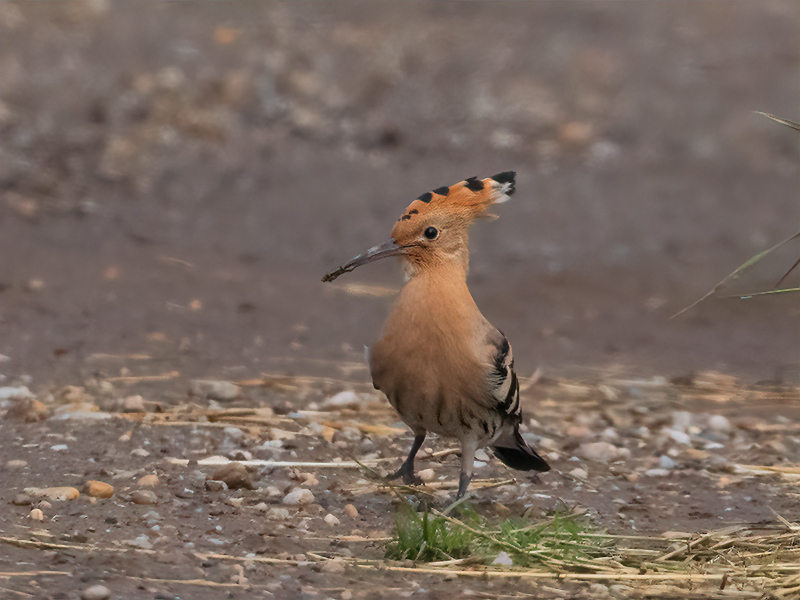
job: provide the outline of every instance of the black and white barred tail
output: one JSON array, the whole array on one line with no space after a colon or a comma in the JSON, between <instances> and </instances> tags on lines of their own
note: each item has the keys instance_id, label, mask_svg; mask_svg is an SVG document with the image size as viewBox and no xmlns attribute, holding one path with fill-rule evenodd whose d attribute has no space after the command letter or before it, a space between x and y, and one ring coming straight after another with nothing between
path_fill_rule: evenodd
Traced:
<instances>
[{"instance_id":1,"label":"black and white barred tail","mask_svg":"<svg viewBox=\"0 0 800 600\"><path fill-rule=\"evenodd\" d=\"M522 421L519 380L513 368L513 352L507 339L501 333L502 339L497 346L491 378L493 384L492 395L497 403L496 410L504 417L500 435L495 439L492 448L498 459L511 468L524 471L549 471L551 466L532 448L525 441L520 434L519 427Z\"/></svg>"}]
</instances>

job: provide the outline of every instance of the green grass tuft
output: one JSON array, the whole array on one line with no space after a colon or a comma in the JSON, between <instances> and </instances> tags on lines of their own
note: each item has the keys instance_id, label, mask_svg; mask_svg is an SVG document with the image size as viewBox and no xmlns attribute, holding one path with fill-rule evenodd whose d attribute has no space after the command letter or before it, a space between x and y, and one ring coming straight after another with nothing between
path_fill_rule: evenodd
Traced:
<instances>
[{"instance_id":1,"label":"green grass tuft","mask_svg":"<svg viewBox=\"0 0 800 600\"><path fill-rule=\"evenodd\" d=\"M402 504L395 515L395 541L388 546L386 556L393 559L408 559L425 562L463 558L473 553L474 536L464 528L451 526L449 522L442 517L433 516L428 510L418 514L410 505Z\"/></svg>"},{"instance_id":2,"label":"green grass tuft","mask_svg":"<svg viewBox=\"0 0 800 600\"><path fill-rule=\"evenodd\" d=\"M606 537L594 535L596 531L586 519L574 514L557 513L544 520L533 522L520 519L510 519L494 524L467 508L463 508L458 519L426 511L419 513L404 503L395 514L395 537L387 548L386 557L392 559L408 559L423 562L470 558L478 562L490 562L502 551L508 553L516 566L530 566L537 564L568 566L577 569L597 558L609 555L613 548L613 541Z\"/></svg>"}]
</instances>

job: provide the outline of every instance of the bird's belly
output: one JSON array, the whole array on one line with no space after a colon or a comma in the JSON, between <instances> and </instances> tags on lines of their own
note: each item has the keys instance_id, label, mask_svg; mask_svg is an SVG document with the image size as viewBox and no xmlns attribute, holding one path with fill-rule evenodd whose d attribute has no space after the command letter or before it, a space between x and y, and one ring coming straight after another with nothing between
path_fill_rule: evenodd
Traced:
<instances>
[{"instance_id":1,"label":"bird's belly","mask_svg":"<svg viewBox=\"0 0 800 600\"><path fill-rule=\"evenodd\" d=\"M448 437L490 439L500 425L500 418L475 399L485 384L484 371L471 354L468 347L453 344L417 343L410 331L394 330L373 345L370 354L370 369L375 387L382 391L405 423L416 432L432 432Z\"/></svg>"},{"instance_id":2,"label":"bird's belly","mask_svg":"<svg viewBox=\"0 0 800 600\"><path fill-rule=\"evenodd\" d=\"M448 393L440 387L420 385L420 378L408 378L403 380L395 380L383 390L392 406L407 425L416 432L433 432L445 437L478 439L482 445L490 442L498 433L502 424L502 416L456 393Z\"/></svg>"}]
</instances>

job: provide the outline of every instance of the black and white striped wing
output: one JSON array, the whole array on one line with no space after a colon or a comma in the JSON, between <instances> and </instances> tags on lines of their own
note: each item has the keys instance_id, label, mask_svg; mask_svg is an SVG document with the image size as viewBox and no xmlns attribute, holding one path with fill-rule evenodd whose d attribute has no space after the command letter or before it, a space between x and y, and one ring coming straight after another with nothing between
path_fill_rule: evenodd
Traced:
<instances>
[{"instance_id":1,"label":"black and white striped wing","mask_svg":"<svg viewBox=\"0 0 800 600\"><path fill-rule=\"evenodd\" d=\"M496 408L501 414L521 419L521 410L519 396L520 388L518 379L514 369L513 351L508 341L502 333L498 332L500 337L499 342L494 344L495 352L493 358L493 368L490 374L490 387L492 396L496 402Z\"/></svg>"}]
</instances>

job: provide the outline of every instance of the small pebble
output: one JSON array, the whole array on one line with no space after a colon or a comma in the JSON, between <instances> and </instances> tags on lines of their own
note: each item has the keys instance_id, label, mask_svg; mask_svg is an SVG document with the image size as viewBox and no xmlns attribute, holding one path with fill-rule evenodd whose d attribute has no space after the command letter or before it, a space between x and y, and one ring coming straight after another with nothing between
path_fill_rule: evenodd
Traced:
<instances>
[{"instance_id":1,"label":"small pebble","mask_svg":"<svg viewBox=\"0 0 800 600\"><path fill-rule=\"evenodd\" d=\"M674 411L672 414L673 425L672 426L673 429L678 431L685 432L689 428L692 423L693 419L692 413L685 411Z\"/></svg>"},{"instance_id":2,"label":"small pebble","mask_svg":"<svg viewBox=\"0 0 800 600\"><path fill-rule=\"evenodd\" d=\"M332 527L336 527L340 524L340 520L334 515L330 513L324 517L324 519L325 523Z\"/></svg>"},{"instance_id":3,"label":"small pebble","mask_svg":"<svg viewBox=\"0 0 800 600\"><path fill-rule=\"evenodd\" d=\"M513 562L509 554L501 550L496 557L492 562L492 564L504 566L512 566Z\"/></svg>"},{"instance_id":4,"label":"small pebble","mask_svg":"<svg viewBox=\"0 0 800 600\"><path fill-rule=\"evenodd\" d=\"M8 469L19 469L23 468L28 465L27 461L23 460L13 459L15 460L10 460L5 463Z\"/></svg>"},{"instance_id":5,"label":"small pebble","mask_svg":"<svg viewBox=\"0 0 800 600\"><path fill-rule=\"evenodd\" d=\"M347 390L338 393L327 399L322 404L323 409L333 409L331 408L339 409L347 407L358 407L362 402L359 396L353 390Z\"/></svg>"},{"instance_id":6,"label":"small pebble","mask_svg":"<svg viewBox=\"0 0 800 600\"><path fill-rule=\"evenodd\" d=\"M216 470L209 479L221 481L225 482L229 489L239 489L243 488L250 489L254 489L255 487L249 474L245 466L237 462L233 462L224 465Z\"/></svg>"},{"instance_id":7,"label":"small pebble","mask_svg":"<svg viewBox=\"0 0 800 600\"><path fill-rule=\"evenodd\" d=\"M142 458L150 456L150 452L142 448L138 448L131 451L131 455L138 457L142 457Z\"/></svg>"},{"instance_id":8,"label":"small pebble","mask_svg":"<svg viewBox=\"0 0 800 600\"><path fill-rule=\"evenodd\" d=\"M106 600L110 598L111 592L107 587L97 584L84 589L81 593L80 600Z\"/></svg>"},{"instance_id":9,"label":"small pebble","mask_svg":"<svg viewBox=\"0 0 800 600\"><path fill-rule=\"evenodd\" d=\"M434 469L425 469L418 472L419 478L424 482L428 482L433 480L435 476Z\"/></svg>"},{"instance_id":10,"label":"small pebble","mask_svg":"<svg viewBox=\"0 0 800 600\"><path fill-rule=\"evenodd\" d=\"M669 475L670 471L664 468L654 468L646 470L644 474L647 476L656 477L660 477L664 476Z\"/></svg>"},{"instance_id":11,"label":"small pebble","mask_svg":"<svg viewBox=\"0 0 800 600\"><path fill-rule=\"evenodd\" d=\"M348 504L343 507L343 509L344 513L348 516L352 518L355 518L359 516L359 513L356 507L352 504Z\"/></svg>"},{"instance_id":12,"label":"small pebble","mask_svg":"<svg viewBox=\"0 0 800 600\"><path fill-rule=\"evenodd\" d=\"M676 467L676 463L673 459L665 455L659 456L659 467L662 469L673 469Z\"/></svg>"},{"instance_id":13,"label":"small pebble","mask_svg":"<svg viewBox=\"0 0 800 600\"><path fill-rule=\"evenodd\" d=\"M687 445L691 444L691 439L689 435L682 431L674 430L668 430L668 434L671 439L677 443Z\"/></svg>"},{"instance_id":14,"label":"small pebble","mask_svg":"<svg viewBox=\"0 0 800 600\"><path fill-rule=\"evenodd\" d=\"M592 431L584 425L572 424L565 429L564 434L567 438L573 439L587 438L592 435Z\"/></svg>"},{"instance_id":15,"label":"small pebble","mask_svg":"<svg viewBox=\"0 0 800 600\"><path fill-rule=\"evenodd\" d=\"M344 573L346 566L345 561L339 558L337 558L324 562L320 570L325 573L338 574Z\"/></svg>"},{"instance_id":16,"label":"small pebble","mask_svg":"<svg viewBox=\"0 0 800 600\"><path fill-rule=\"evenodd\" d=\"M601 435L602 439L609 442L616 442L621 438L615 428L607 427L609 428L604 429Z\"/></svg>"},{"instance_id":17,"label":"small pebble","mask_svg":"<svg viewBox=\"0 0 800 600\"><path fill-rule=\"evenodd\" d=\"M206 480L205 483L205 489L208 491L215 492L227 490L228 488L227 484L223 481L215 480Z\"/></svg>"},{"instance_id":18,"label":"small pebble","mask_svg":"<svg viewBox=\"0 0 800 600\"><path fill-rule=\"evenodd\" d=\"M50 414L48 407L38 400L34 398L25 398L16 401L6 413L6 418L15 420L19 420L30 423L40 421L46 419Z\"/></svg>"},{"instance_id":19,"label":"small pebble","mask_svg":"<svg viewBox=\"0 0 800 600\"><path fill-rule=\"evenodd\" d=\"M30 505L33 500L31 496L27 494L21 493L17 493L10 502L14 505L21 506Z\"/></svg>"},{"instance_id":20,"label":"small pebble","mask_svg":"<svg viewBox=\"0 0 800 600\"><path fill-rule=\"evenodd\" d=\"M584 480L588 479L588 473L585 469L581 468L575 468L570 471L569 474L577 479Z\"/></svg>"},{"instance_id":21,"label":"small pebble","mask_svg":"<svg viewBox=\"0 0 800 600\"><path fill-rule=\"evenodd\" d=\"M606 442L593 442L581 444L577 449L577 453L581 456L587 459L602 462L612 461L618 457L619 453L619 449L613 444Z\"/></svg>"},{"instance_id":22,"label":"small pebble","mask_svg":"<svg viewBox=\"0 0 800 600\"><path fill-rule=\"evenodd\" d=\"M33 292L41 292L46 286L45 281L39 278L31 278L25 283L25 287L26 291Z\"/></svg>"},{"instance_id":23,"label":"small pebble","mask_svg":"<svg viewBox=\"0 0 800 600\"><path fill-rule=\"evenodd\" d=\"M123 543L129 546L135 547L143 549L152 549L152 544L149 539L145 534L142 534L133 539L127 540L126 539Z\"/></svg>"},{"instance_id":24,"label":"small pebble","mask_svg":"<svg viewBox=\"0 0 800 600\"><path fill-rule=\"evenodd\" d=\"M284 496L282 503L290 505L304 505L313 503L315 499L313 494L309 489L299 487L294 489Z\"/></svg>"},{"instance_id":25,"label":"small pebble","mask_svg":"<svg viewBox=\"0 0 800 600\"><path fill-rule=\"evenodd\" d=\"M35 508L30 511L29 516L30 519L38 521L43 521L44 519L44 514L42 510L38 508Z\"/></svg>"},{"instance_id":26,"label":"small pebble","mask_svg":"<svg viewBox=\"0 0 800 600\"><path fill-rule=\"evenodd\" d=\"M50 450L58 452L65 451L66 451L70 448L65 444L58 444L51 446Z\"/></svg>"},{"instance_id":27,"label":"small pebble","mask_svg":"<svg viewBox=\"0 0 800 600\"><path fill-rule=\"evenodd\" d=\"M156 495L153 491L149 490L136 490L132 492L130 497L132 502L139 505L154 505L158 503L158 499Z\"/></svg>"},{"instance_id":28,"label":"small pebble","mask_svg":"<svg viewBox=\"0 0 800 600\"><path fill-rule=\"evenodd\" d=\"M126 397L123 401L123 412L130 413L145 412L144 398L140 395L133 395Z\"/></svg>"},{"instance_id":29,"label":"small pebble","mask_svg":"<svg viewBox=\"0 0 800 600\"><path fill-rule=\"evenodd\" d=\"M289 440L294 439L298 434L295 432L273 427L268 430L270 441L276 441Z\"/></svg>"},{"instance_id":30,"label":"small pebble","mask_svg":"<svg viewBox=\"0 0 800 600\"><path fill-rule=\"evenodd\" d=\"M50 488L26 488L24 491L25 493L35 497L43 497L50 500L59 501L70 500L78 498L80 494L79 490L73 487L52 487Z\"/></svg>"},{"instance_id":31,"label":"small pebble","mask_svg":"<svg viewBox=\"0 0 800 600\"><path fill-rule=\"evenodd\" d=\"M708 424L711 429L722 432L727 432L731 430L732 426L728 418L722 415L712 415L709 419Z\"/></svg>"},{"instance_id":32,"label":"small pebble","mask_svg":"<svg viewBox=\"0 0 800 600\"><path fill-rule=\"evenodd\" d=\"M290 514L287 508L271 507L267 514L268 518L275 520L285 520L289 518Z\"/></svg>"},{"instance_id":33,"label":"small pebble","mask_svg":"<svg viewBox=\"0 0 800 600\"><path fill-rule=\"evenodd\" d=\"M109 498L113 496L114 492L114 487L107 483L95 480L90 480L85 483L84 491L88 496L98 498Z\"/></svg>"},{"instance_id":34,"label":"small pebble","mask_svg":"<svg viewBox=\"0 0 800 600\"><path fill-rule=\"evenodd\" d=\"M538 442L535 440L531 440L528 442L535 446L538 444L538 447L544 450L559 450L560 447L557 441L551 438L547 437L539 437Z\"/></svg>"},{"instance_id":35,"label":"small pebble","mask_svg":"<svg viewBox=\"0 0 800 600\"><path fill-rule=\"evenodd\" d=\"M142 476L137 482L137 485L141 487L156 487L159 483L159 477L155 474L150 474Z\"/></svg>"},{"instance_id":36,"label":"small pebble","mask_svg":"<svg viewBox=\"0 0 800 600\"><path fill-rule=\"evenodd\" d=\"M21 399L33 397L33 395L26 386L6 386L4 387L0 387L0 400Z\"/></svg>"},{"instance_id":37,"label":"small pebble","mask_svg":"<svg viewBox=\"0 0 800 600\"><path fill-rule=\"evenodd\" d=\"M610 595L608 588L605 585L597 583L592 583L589 587L590 597L596 600L599 600L604 598L608 598Z\"/></svg>"},{"instance_id":38,"label":"small pebble","mask_svg":"<svg viewBox=\"0 0 800 600\"><path fill-rule=\"evenodd\" d=\"M193 380L190 384L190 394L193 395L220 401L230 401L239 397L241 392L239 387L230 381L218 380Z\"/></svg>"},{"instance_id":39,"label":"small pebble","mask_svg":"<svg viewBox=\"0 0 800 600\"><path fill-rule=\"evenodd\" d=\"M245 433L238 427L229 426L223 428L223 434L235 440L240 440L244 437Z\"/></svg>"}]
</instances>

